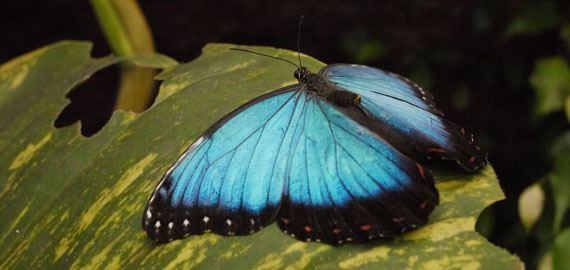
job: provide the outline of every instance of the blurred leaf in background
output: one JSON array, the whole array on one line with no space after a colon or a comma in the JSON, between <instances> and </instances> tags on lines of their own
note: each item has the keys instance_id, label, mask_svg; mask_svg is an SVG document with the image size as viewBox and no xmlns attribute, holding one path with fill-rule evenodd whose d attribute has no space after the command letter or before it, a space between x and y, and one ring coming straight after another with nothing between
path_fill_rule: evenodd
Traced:
<instances>
[{"instance_id":1,"label":"blurred leaf in background","mask_svg":"<svg viewBox=\"0 0 570 270\"><path fill-rule=\"evenodd\" d=\"M549 152L553 161L553 169L538 182L525 189L519 198L519 214L528 234L536 238L540 244L535 256L542 256L537 266L542 269L568 269L570 265L568 260L570 253L568 230L569 225L567 212L570 206L570 131L567 124L570 123L570 69L567 61L562 55L538 59L529 80L536 93L535 114L540 120L551 114L562 111L566 111L566 129L560 134L553 135L554 139L550 144L552 148ZM556 27L560 27L560 37L570 51L570 31L567 24L557 24ZM539 221L542 226L533 231L532 226ZM551 191L547 193L545 204L544 185ZM548 215L540 215L545 207L548 211ZM537 33L551 27L546 27L539 31L530 33ZM544 18L548 25L551 18Z\"/></svg>"},{"instance_id":2,"label":"blurred leaf in background","mask_svg":"<svg viewBox=\"0 0 570 270\"><path fill-rule=\"evenodd\" d=\"M523 225L526 231L530 232L542 214L544 209L545 199L545 195L540 183L536 183L524 190L521 194L519 198L519 214Z\"/></svg>"},{"instance_id":3,"label":"blurred leaf in background","mask_svg":"<svg viewBox=\"0 0 570 270\"><path fill-rule=\"evenodd\" d=\"M541 33L547 30L553 29L559 26L561 18L558 14L556 4L552 1L539 1L537 2L527 2L525 7L514 17L504 32L504 37L508 39L516 35L532 35Z\"/></svg>"},{"instance_id":4,"label":"blurred leaf in background","mask_svg":"<svg viewBox=\"0 0 570 270\"><path fill-rule=\"evenodd\" d=\"M540 59L536 64L535 69L530 79L532 85L535 90L537 98L536 108L535 110L537 115L543 115L563 109L567 98L570 97L570 69L565 59L561 57L554 57L550 58Z\"/></svg>"},{"instance_id":5,"label":"blurred leaf in background","mask_svg":"<svg viewBox=\"0 0 570 270\"><path fill-rule=\"evenodd\" d=\"M558 233L562 227L565 216L570 206L570 143L566 140L559 150L555 157L554 168L550 176L550 184L551 182L554 198L555 207L555 212L553 228L554 232Z\"/></svg>"},{"instance_id":6,"label":"blurred leaf in background","mask_svg":"<svg viewBox=\"0 0 570 270\"><path fill-rule=\"evenodd\" d=\"M554 242L552 250L552 269L558 270L562 270L567 269L570 265L570 229L566 229L558 235Z\"/></svg>"},{"instance_id":7,"label":"blurred leaf in background","mask_svg":"<svg viewBox=\"0 0 570 270\"><path fill-rule=\"evenodd\" d=\"M341 48L353 59L355 63L359 63L364 64L369 63L380 60L388 54L388 49L385 44L378 39L371 36L371 34L361 29L355 29L349 33L345 34L342 39L340 43Z\"/></svg>"}]
</instances>

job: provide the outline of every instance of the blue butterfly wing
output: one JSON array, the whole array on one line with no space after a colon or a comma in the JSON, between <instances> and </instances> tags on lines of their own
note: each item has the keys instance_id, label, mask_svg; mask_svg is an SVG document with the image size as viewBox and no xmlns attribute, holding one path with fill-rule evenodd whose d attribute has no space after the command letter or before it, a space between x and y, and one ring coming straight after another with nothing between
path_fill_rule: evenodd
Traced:
<instances>
[{"instance_id":1,"label":"blue butterfly wing","mask_svg":"<svg viewBox=\"0 0 570 270\"><path fill-rule=\"evenodd\" d=\"M255 232L272 221L279 207L285 180L287 158L293 137L293 127L299 118L300 108L298 104L301 95L298 84L265 95L249 102L228 115L214 125L201 137L194 142L178 161L165 175L155 190L147 205L143 219L143 227L149 236L157 242L164 242L210 231L225 235L241 235Z\"/></svg>"},{"instance_id":2,"label":"blue butterfly wing","mask_svg":"<svg viewBox=\"0 0 570 270\"><path fill-rule=\"evenodd\" d=\"M355 93L361 96L360 108L377 122L376 127L370 127L408 156L417 158L454 160L461 166L467 170L474 171L486 163L486 153L482 152L473 142L473 137L465 133L465 130L442 118L442 113L436 108L431 94L406 78L374 68L360 65L334 64L324 68L318 73L326 80L336 85L340 89ZM376 125L372 122L370 126Z\"/></svg>"},{"instance_id":3,"label":"blue butterfly wing","mask_svg":"<svg viewBox=\"0 0 570 270\"><path fill-rule=\"evenodd\" d=\"M350 112L345 112L318 97L303 93L305 99L299 119L295 125L286 183L280 208L277 218L278 225L284 232L300 240L307 241L318 241L336 245L348 241L364 242L376 238L390 237L426 223L429 215L439 200L431 174L420 165L403 155L380 137L348 116Z\"/></svg>"}]
</instances>

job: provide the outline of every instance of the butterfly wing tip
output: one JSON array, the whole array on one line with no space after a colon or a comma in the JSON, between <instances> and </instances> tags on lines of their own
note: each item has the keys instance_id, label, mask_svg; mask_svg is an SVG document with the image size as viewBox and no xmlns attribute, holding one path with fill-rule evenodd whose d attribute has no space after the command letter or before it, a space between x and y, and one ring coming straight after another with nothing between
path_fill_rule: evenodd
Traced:
<instances>
[{"instance_id":1,"label":"butterfly wing tip","mask_svg":"<svg viewBox=\"0 0 570 270\"><path fill-rule=\"evenodd\" d=\"M464 169L470 173L472 173L480 170L484 168L489 162L488 163L487 153L482 153L484 154L476 154L472 156L471 156L464 161L456 160L457 163Z\"/></svg>"}]
</instances>

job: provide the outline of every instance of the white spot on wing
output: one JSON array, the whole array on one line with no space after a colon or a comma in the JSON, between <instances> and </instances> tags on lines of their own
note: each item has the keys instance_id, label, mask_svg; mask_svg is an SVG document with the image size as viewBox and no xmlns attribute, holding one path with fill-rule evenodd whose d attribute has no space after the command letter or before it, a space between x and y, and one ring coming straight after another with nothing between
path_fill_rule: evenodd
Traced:
<instances>
[{"instance_id":1,"label":"white spot on wing","mask_svg":"<svg viewBox=\"0 0 570 270\"><path fill-rule=\"evenodd\" d=\"M209 219L209 217L208 216L204 216L203 221L204 223L208 223Z\"/></svg>"},{"instance_id":2,"label":"white spot on wing","mask_svg":"<svg viewBox=\"0 0 570 270\"><path fill-rule=\"evenodd\" d=\"M183 222L183 226L187 227L189 224L190 223L188 219L185 219Z\"/></svg>"},{"instance_id":3,"label":"white spot on wing","mask_svg":"<svg viewBox=\"0 0 570 270\"><path fill-rule=\"evenodd\" d=\"M172 229L174 224L172 223L174 222L169 222L168 224L168 228L171 229Z\"/></svg>"},{"instance_id":4,"label":"white spot on wing","mask_svg":"<svg viewBox=\"0 0 570 270\"><path fill-rule=\"evenodd\" d=\"M158 228L156 229L160 228L161 224L160 221L157 221L155 224L155 228Z\"/></svg>"}]
</instances>

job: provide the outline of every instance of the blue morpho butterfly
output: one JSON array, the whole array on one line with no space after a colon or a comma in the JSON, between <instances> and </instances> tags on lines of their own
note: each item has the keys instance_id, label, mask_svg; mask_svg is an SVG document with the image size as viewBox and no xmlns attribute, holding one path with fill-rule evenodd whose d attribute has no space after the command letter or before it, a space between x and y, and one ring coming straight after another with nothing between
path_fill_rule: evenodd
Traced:
<instances>
[{"instance_id":1,"label":"blue morpho butterfly","mask_svg":"<svg viewBox=\"0 0 570 270\"><path fill-rule=\"evenodd\" d=\"M317 241L335 245L350 241L361 242L394 236L426 223L430 214L440 200L430 171L414 160L437 159L453 160L468 171L474 171L486 164L486 156L473 142L472 136L466 134L465 130L442 118L442 114L435 106L432 95L411 81L398 75L363 65L343 64L328 65L315 74L304 67L284 59L279 59L297 66L294 76L300 83L276 90L248 102L222 118L195 141L166 173L150 199L143 215L143 227L150 238L160 243L210 231L223 235L246 235L256 232L276 220L281 231L303 241Z\"/></svg>"}]
</instances>

